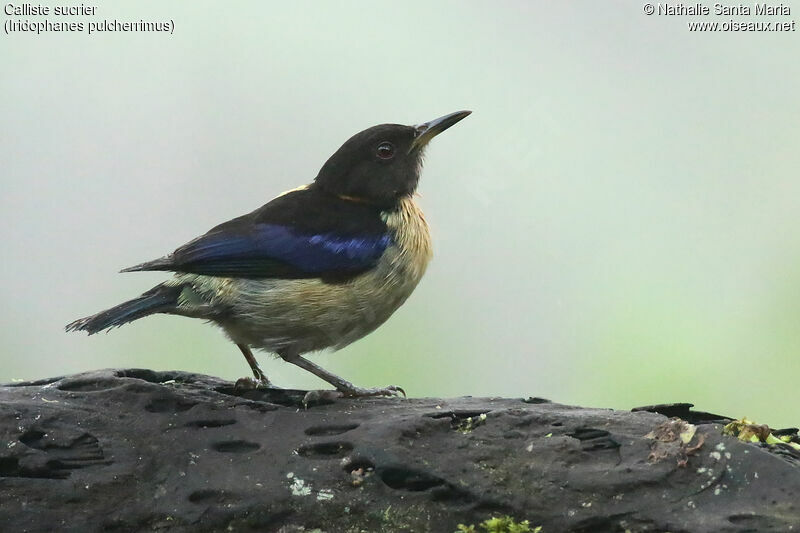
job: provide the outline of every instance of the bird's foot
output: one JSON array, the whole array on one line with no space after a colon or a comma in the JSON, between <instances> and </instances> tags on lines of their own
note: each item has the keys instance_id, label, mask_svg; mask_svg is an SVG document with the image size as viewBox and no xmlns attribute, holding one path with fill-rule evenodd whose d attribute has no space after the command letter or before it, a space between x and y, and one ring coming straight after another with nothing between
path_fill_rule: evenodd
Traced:
<instances>
[{"instance_id":1,"label":"bird's foot","mask_svg":"<svg viewBox=\"0 0 800 533\"><path fill-rule=\"evenodd\" d=\"M249 346L245 344L237 344L248 363L253 373L254 378L241 378L235 382L235 389L243 391L259 388L269 388L273 386L270 381L258 364Z\"/></svg>"},{"instance_id":2,"label":"bird's foot","mask_svg":"<svg viewBox=\"0 0 800 533\"><path fill-rule=\"evenodd\" d=\"M303 399L303 403L306 407L310 404L327 403L342 398L379 397L397 397L401 396L406 397L405 391L401 387L395 386L389 386L382 388L364 388L352 386L348 387L343 390L313 390L306 393Z\"/></svg>"},{"instance_id":3,"label":"bird's foot","mask_svg":"<svg viewBox=\"0 0 800 533\"><path fill-rule=\"evenodd\" d=\"M241 392L258 389L272 388L271 382L266 377L262 375L262 379L256 379L252 377L242 377L237 380L234 385L234 389Z\"/></svg>"},{"instance_id":4,"label":"bird's foot","mask_svg":"<svg viewBox=\"0 0 800 533\"><path fill-rule=\"evenodd\" d=\"M402 395L405 399L406 393L400 386L389 386L381 388L362 388L356 386L339 391L343 397L351 398L366 397L398 397Z\"/></svg>"}]
</instances>

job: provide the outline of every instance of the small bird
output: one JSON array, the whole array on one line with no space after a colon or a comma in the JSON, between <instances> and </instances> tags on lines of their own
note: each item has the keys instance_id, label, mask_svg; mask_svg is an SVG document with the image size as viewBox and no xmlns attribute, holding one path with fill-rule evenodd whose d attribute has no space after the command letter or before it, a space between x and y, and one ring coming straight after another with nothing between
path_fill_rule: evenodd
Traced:
<instances>
[{"instance_id":1,"label":"small bird","mask_svg":"<svg viewBox=\"0 0 800 533\"><path fill-rule=\"evenodd\" d=\"M221 224L164 257L127 268L121 271L171 271L176 275L134 299L66 325L66 330L98 333L158 312L203 319L218 325L240 349L252 370L256 385L271 386L250 348L267 350L308 371L334 386L345 397L394 395L403 392L400 387L360 388L303 357L307 353L329 348L340 349L376 330L405 302L422 277L433 254L428 226L413 197L418 186L425 148L432 138L472 113L461 110L416 126L384 124L366 129L350 138L327 160L312 183L284 193L254 211Z\"/></svg>"}]
</instances>

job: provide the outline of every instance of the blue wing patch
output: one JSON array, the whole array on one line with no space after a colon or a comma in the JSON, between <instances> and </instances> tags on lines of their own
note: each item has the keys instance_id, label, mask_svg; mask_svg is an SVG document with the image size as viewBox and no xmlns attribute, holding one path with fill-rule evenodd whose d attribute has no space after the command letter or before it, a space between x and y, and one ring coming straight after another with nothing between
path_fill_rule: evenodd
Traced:
<instances>
[{"instance_id":1,"label":"blue wing patch","mask_svg":"<svg viewBox=\"0 0 800 533\"><path fill-rule=\"evenodd\" d=\"M178 249L171 257L172 265L176 270L215 275L237 275L284 276L297 269L301 275L321 275L338 272L351 273L365 270L375 265L392 241L389 233L365 236L342 236L331 233L310 235L301 234L291 228L280 225L259 223L251 226L244 232L219 231L207 234Z\"/></svg>"}]
</instances>

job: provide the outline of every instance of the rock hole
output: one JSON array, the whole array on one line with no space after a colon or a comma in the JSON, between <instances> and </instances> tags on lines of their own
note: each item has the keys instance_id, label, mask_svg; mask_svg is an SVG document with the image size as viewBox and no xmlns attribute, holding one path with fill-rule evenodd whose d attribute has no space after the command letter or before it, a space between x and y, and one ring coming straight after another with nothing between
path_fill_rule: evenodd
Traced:
<instances>
[{"instance_id":1,"label":"rock hole","mask_svg":"<svg viewBox=\"0 0 800 533\"><path fill-rule=\"evenodd\" d=\"M529 398L521 400L523 403L532 404L537 404L552 403L552 401L548 399L537 397L529 397Z\"/></svg>"},{"instance_id":2,"label":"rock hole","mask_svg":"<svg viewBox=\"0 0 800 533\"><path fill-rule=\"evenodd\" d=\"M69 392L97 392L112 389L121 386L121 383L112 378L104 377L91 379L80 379L68 380L58 385L58 390Z\"/></svg>"},{"instance_id":3,"label":"rock hole","mask_svg":"<svg viewBox=\"0 0 800 533\"><path fill-rule=\"evenodd\" d=\"M571 432L567 433L568 436L578 439L582 442L582 449L585 451L594 451L620 448L620 444L612 438L608 431L599 429L584 427L580 427Z\"/></svg>"},{"instance_id":4,"label":"rock hole","mask_svg":"<svg viewBox=\"0 0 800 533\"><path fill-rule=\"evenodd\" d=\"M310 427L305 430L305 434L311 436L332 436L339 435L357 428L360 424L354 423L350 424L328 425L319 425Z\"/></svg>"},{"instance_id":5,"label":"rock hole","mask_svg":"<svg viewBox=\"0 0 800 533\"><path fill-rule=\"evenodd\" d=\"M0 457L0 477L34 478L43 479L65 479L69 477L70 472L65 470L55 468L48 462L45 468L38 468L34 469L24 467L19 464L19 459L15 457Z\"/></svg>"},{"instance_id":6,"label":"rock hole","mask_svg":"<svg viewBox=\"0 0 800 533\"><path fill-rule=\"evenodd\" d=\"M439 412L427 414L423 416L435 419L442 419L449 418L452 429L466 430L468 431L483 423L482 417L491 412L491 411L454 410L454 411Z\"/></svg>"},{"instance_id":7,"label":"rock hole","mask_svg":"<svg viewBox=\"0 0 800 533\"><path fill-rule=\"evenodd\" d=\"M104 453L97 438L87 432L67 441L56 434L55 438L48 433L38 430L29 430L18 439L28 447L52 453L57 456L61 462L53 464L52 468L63 468L77 468L81 468L95 464L110 464L105 458Z\"/></svg>"},{"instance_id":8,"label":"rock hole","mask_svg":"<svg viewBox=\"0 0 800 533\"><path fill-rule=\"evenodd\" d=\"M214 450L223 453L246 453L255 451L261 448L260 444L242 440L233 440L231 441L224 441L215 443L212 445Z\"/></svg>"},{"instance_id":9,"label":"rock hole","mask_svg":"<svg viewBox=\"0 0 800 533\"><path fill-rule=\"evenodd\" d=\"M298 455L308 458L317 459L333 459L346 456L353 449L353 445L348 442L340 442L327 442L301 446L297 451Z\"/></svg>"},{"instance_id":10,"label":"rock hole","mask_svg":"<svg viewBox=\"0 0 800 533\"><path fill-rule=\"evenodd\" d=\"M750 523L755 521L759 521L761 517L760 515L752 514L735 514L728 517L728 520L733 524L745 524Z\"/></svg>"},{"instance_id":11,"label":"rock hole","mask_svg":"<svg viewBox=\"0 0 800 533\"><path fill-rule=\"evenodd\" d=\"M585 427L579 427L573 431L566 434L569 436L575 438L582 441L590 440L609 436L609 431Z\"/></svg>"},{"instance_id":12,"label":"rock hole","mask_svg":"<svg viewBox=\"0 0 800 533\"><path fill-rule=\"evenodd\" d=\"M40 441L47 433L37 430L29 430L19 437L19 441L29 447L37 449L42 449L43 447Z\"/></svg>"},{"instance_id":13,"label":"rock hole","mask_svg":"<svg viewBox=\"0 0 800 533\"><path fill-rule=\"evenodd\" d=\"M202 419L188 422L185 425L188 427L194 427L206 429L207 428L211 428L222 427L235 424L237 420L233 419Z\"/></svg>"},{"instance_id":14,"label":"rock hole","mask_svg":"<svg viewBox=\"0 0 800 533\"><path fill-rule=\"evenodd\" d=\"M478 411L459 410L455 411L449 411L433 413L427 414L423 416L436 419L448 418L462 420L467 419L465 418L479 417L480 415L489 413L491 411Z\"/></svg>"},{"instance_id":15,"label":"rock hole","mask_svg":"<svg viewBox=\"0 0 800 533\"><path fill-rule=\"evenodd\" d=\"M184 399L173 397L160 397L152 400L145 406L145 410L149 412L156 413L172 412L173 413L185 411L196 405L196 402Z\"/></svg>"}]
</instances>

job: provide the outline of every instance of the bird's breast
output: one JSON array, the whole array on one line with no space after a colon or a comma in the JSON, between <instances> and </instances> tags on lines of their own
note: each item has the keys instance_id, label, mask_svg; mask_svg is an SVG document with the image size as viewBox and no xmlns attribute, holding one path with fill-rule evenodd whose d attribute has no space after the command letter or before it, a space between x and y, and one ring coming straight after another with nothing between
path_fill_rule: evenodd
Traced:
<instances>
[{"instance_id":1,"label":"bird's breast","mask_svg":"<svg viewBox=\"0 0 800 533\"><path fill-rule=\"evenodd\" d=\"M402 278L396 281L402 283L412 282L415 287L424 273L432 256L432 245L428 225L421 210L412 199L408 198L400 202L396 210L385 212L383 218L392 236L393 246L388 249L381 258L383 265L379 265L379 270L383 270L386 276Z\"/></svg>"}]
</instances>

